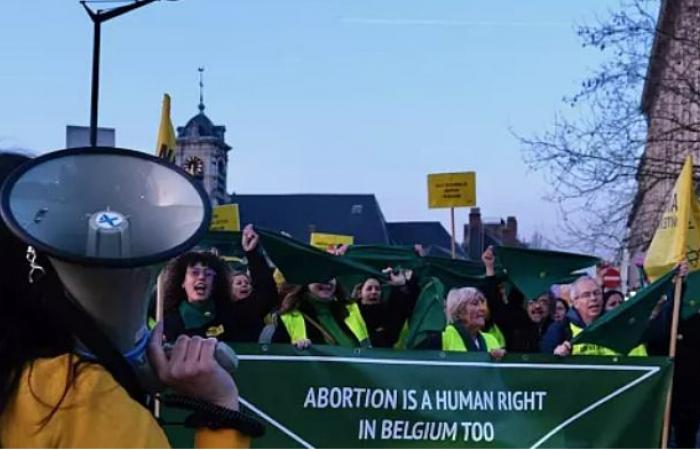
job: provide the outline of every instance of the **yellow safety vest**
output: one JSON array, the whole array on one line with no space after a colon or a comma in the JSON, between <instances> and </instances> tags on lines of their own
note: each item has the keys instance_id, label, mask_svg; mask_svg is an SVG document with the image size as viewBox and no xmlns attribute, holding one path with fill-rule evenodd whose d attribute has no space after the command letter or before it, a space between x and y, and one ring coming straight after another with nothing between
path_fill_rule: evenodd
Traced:
<instances>
[{"instance_id":1,"label":"yellow safety vest","mask_svg":"<svg viewBox=\"0 0 700 450\"><path fill-rule=\"evenodd\" d=\"M494 322L491 327L486 331L482 334L487 334L492 336L498 344L498 348L506 348L506 341L504 336L502 332L498 326Z\"/></svg>"},{"instance_id":2,"label":"yellow safety vest","mask_svg":"<svg viewBox=\"0 0 700 450\"><path fill-rule=\"evenodd\" d=\"M448 325L442 333L442 351L456 351L467 352L468 350L457 328L453 325ZM490 351L501 348L498 343L495 337L486 333L480 332L480 335L483 337L486 344L486 351Z\"/></svg>"},{"instance_id":3,"label":"yellow safety vest","mask_svg":"<svg viewBox=\"0 0 700 450\"><path fill-rule=\"evenodd\" d=\"M613 356L618 356L621 354L611 349L596 344L586 343L581 344L574 344L571 353L573 355L590 355ZM648 356L646 348L642 343L640 345L632 349L628 354L628 356ZM583 328L577 326L570 322L569 326L572 333L573 338L582 332Z\"/></svg>"},{"instance_id":4,"label":"yellow safety vest","mask_svg":"<svg viewBox=\"0 0 700 450\"><path fill-rule=\"evenodd\" d=\"M297 310L294 310L281 314L280 317L288 333L293 344L303 340L307 339L306 324L303 314ZM349 314L344 321L359 343L362 344L369 341L369 335L366 324L356 303L351 303L345 306Z\"/></svg>"}]
</instances>

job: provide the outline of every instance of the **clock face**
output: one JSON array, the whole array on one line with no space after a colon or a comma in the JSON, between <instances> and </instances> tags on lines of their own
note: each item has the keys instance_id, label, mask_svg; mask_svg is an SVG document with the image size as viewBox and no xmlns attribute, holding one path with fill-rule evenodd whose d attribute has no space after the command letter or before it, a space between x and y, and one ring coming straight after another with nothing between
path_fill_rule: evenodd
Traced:
<instances>
[{"instance_id":1,"label":"clock face","mask_svg":"<svg viewBox=\"0 0 700 450\"><path fill-rule=\"evenodd\" d=\"M203 167L204 165L202 160L195 156L188 158L184 165L184 169L193 176L198 177L203 177Z\"/></svg>"}]
</instances>

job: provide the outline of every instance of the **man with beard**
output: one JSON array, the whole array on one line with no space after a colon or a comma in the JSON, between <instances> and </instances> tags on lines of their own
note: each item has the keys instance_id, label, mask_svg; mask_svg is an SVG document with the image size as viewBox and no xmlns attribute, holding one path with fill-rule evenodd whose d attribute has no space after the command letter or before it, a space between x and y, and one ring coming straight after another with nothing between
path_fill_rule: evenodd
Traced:
<instances>
[{"instance_id":1,"label":"man with beard","mask_svg":"<svg viewBox=\"0 0 700 450\"><path fill-rule=\"evenodd\" d=\"M483 289L491 315L491 319L501 331L505 339L506 348L509 352L532 353L539 352L539 344L542 336L552 322L549 312L550 299L548 294L544 293L533 299L529 299L526 306L523 305L525 299L523 295L517 288L513 288L508 296L508 302L504 301L495 273L495 259L492 247L488 247L481 257L486 269L486 283Z\"/></svg>"},{"instance_id":2,"label":"man with beard","mask_svg":"<svg viewBox=\"0 0 700 450\"><path fill-rule=\"evenodd\" d=\"M542 340L541 349L544 353L553 353L558 356L579 355L605 355L610 356L619 355L615 351L596 344L577 344L572 346L571 340L599 317L603 310L603 292L597 281L589 276L581 276L571 286L572 307L569 311L565 320L553 324L547 331ZM648 356L645 347L641 345L631 350L629 356Z\"/></svg>"}]
</instances>

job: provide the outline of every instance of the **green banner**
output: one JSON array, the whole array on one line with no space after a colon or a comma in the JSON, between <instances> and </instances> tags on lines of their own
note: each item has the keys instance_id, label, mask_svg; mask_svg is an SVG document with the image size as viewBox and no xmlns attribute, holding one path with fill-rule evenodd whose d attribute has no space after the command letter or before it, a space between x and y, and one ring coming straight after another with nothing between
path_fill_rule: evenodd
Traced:
<instances>
[{"instance_id":1,"label":"green banner","mask_svg":"<svg viewBox=\"0 0 700 450\"><path fill-rule=\"evenodd\" d=\"M241 362L235 376L241 395L241 408L257 416L267 424L267 435L252 442L256 448L459 448L472 447L495 448L646 448L659 446L665 400L671 374L672 363L667 358L601 357L572 357L561 359L547 355L509 355L501 362L492 363L486 353L400 352L376 350L357 350L320 346L301 352L288 345L236 345ZM175 425L165 427L174 447L192 447L192 432ZM183 415L166 408L163 418L171 421Z\"/></svg>"}]
</instances>

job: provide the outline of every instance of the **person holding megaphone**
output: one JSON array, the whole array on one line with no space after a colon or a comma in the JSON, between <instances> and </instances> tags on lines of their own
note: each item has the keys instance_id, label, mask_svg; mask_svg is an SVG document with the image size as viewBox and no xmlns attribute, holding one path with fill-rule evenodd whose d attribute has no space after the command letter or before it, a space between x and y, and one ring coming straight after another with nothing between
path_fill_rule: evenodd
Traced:
<instances>
[{"instance_id":1,"label":"person holding megaphone","mask_svg":"<svg viewBox=\"0 0 700 450\"><path fill-rule=\"evenodd\" d=\"M117 336L110 327L110 317L93 313L103 305L86 303L84 293L66 283L69 275L59 272L69 266L49 252L49 261L33 250L35 245L51 249L54 235L43 235L42 224L55 225L55 211L65 211L36 193L46 192L42 179L54 191L62 189L51 173L51 163L58 161L59 172L69 166L85 174L84 161L94 165L103 155L114 169L114 159L141 167L152 163L159 166L148 170L165 170L165 176L177 177L174 170L150 157L134 155L129 151L100 152L97 148L39 157L30 164L28 156L0 151L0 184L12 173L2 189L2 220L0 224L0 251L4 268L0 273L0 446L14 448L81 447L170 447L165 434L138 394L142 381L132 369L134 364L147 360L158 385L188 398L198 411L188 422L196 429L195 445L207 447L249 447L250 437L261 434L261 424L238 412L238 391L233 377L220 365L216 339L179 335L168 348L163 346L163 326L160 322L151 333L145 332L145 299L142 317L133 320L139 333L131 334L131 344L122 349L123 336ZM88 269L96 277L127 273L137 281L140 272L128 272L123 263L120 269ZM138 219L127 202L121 203L112 196L113 204L127 210L123 217L138 231ZM24 209L34 207L33 200L45 205L31 211L33 220L23 220ZM106 181L108 189L116 187L128 198L126 184ZM138 236L121 234L121 242L138 244ZM65 320L69 309L75 309L78 321ZM145 186L136 197L148 202L148 190ZM59 258L76 261L69 248ZM18 239L19 227L24 227L28 239ZM38 166L42 169L40 178L31 178ZM114 236L106 235L97 240L103 244ZM116 213L108 225L114 229ZM104 258L105 264L117 259Z\"/></svg>"}]
</instances>

